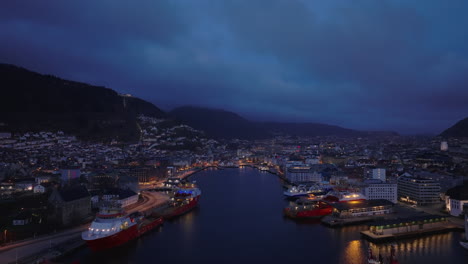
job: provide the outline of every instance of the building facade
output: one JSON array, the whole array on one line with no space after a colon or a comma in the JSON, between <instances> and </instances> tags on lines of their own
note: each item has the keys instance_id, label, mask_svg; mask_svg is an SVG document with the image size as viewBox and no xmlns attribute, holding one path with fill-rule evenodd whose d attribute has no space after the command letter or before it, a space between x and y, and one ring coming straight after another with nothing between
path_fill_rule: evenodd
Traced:
<instances>
[{"instance_id":1,"label":"building facade","mask_svg":"<svg viewBox=\"0 0 468 264\"><path fill-rule=\"evenodd\" d=\"M65 188L58 190L54 189L49 198L49 202L53 209L53 213L49 216L58 223L66 226L69 225L82 222L85 219L90 216L91 212L91 197L87 189L83 186L74 186L76 187Z\"/></svg>"},{"instance_id":2,"label":"building facade","mask_svg":"<svg viewBox=\"0 0 468 264\"><path fill-rule=\"evenodd\" d=\"M445 197L446 210L453 216L459 216L463 215L463 210L465 205L468 205L468 182L464 182L464 184L447 190Z\"/></svg>"},{"instance_id":3,"label":"building facade","mask_svg":"<svg viewBox=\"0 0 468 264\"><path fill-rule=\"evenodd\" d=\"M389 201L393 203L397 203L398 199L397 184L377 183L375 184L370 184L367 186L363 188L363 194L370 200L380 199L384 199Z\"/></svg>"},{"instance_id":4,"label":"building facade","mask_svg":"<svg viewBox=\"0 0 468 264\"><path fill-rule=\"evenodd\" d=\"M398 197L399 201L401 201L416 205L427 205L436 204L440 202L440 185L438 182L431 179L407 175L403 175L398 178Z\"/></svg>"},{"instance_id":5,"label":"building facade","mask_svg":"<svg viewBox=\"0 0 468 264\"><path fill-rule=\"evenodd\" d=\"M287 168L286 173L286 177L291 183L304 182L321 182L322 180L322 174L318 172L314 169L310 167L306 166L304 166L298 167L295 166Z\"/></svg>"},{"instance_id":6,"label":"building facade","mask_svg":"<svg viewBox=\"0 0 468 264\"><path fill-rule=\"evenodd\" d=\"M386 180L386 169L382 168L376 168L372 170L372 178L374 179L378 179L383 181L384 183Z\"/></svg>"}]
</instances>

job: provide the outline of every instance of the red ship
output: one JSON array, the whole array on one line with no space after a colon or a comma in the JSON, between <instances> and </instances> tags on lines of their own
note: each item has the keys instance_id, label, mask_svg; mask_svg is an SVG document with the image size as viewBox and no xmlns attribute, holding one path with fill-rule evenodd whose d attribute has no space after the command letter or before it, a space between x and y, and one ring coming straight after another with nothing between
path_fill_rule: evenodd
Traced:
<instances>
[{"instance_id":1,"label":"red ship","mask_svg":"<svg viewBox=\"0 0 468 264\"><path fill-rule=\"evenodd\" d=\"M109 207L102 207L96 218L88 229L82 233L82 239L85 240L89 248L94 252L108 249L120 246L134 239L159 226L164 222L162 217L143 216L140 212L138 212L127 215L124 210L115 206L111 206Z\"/></svg>"},{"instance_id":2,"label":"red ship","mask_svg":"<svg viewBox=\"0 0 468 264\"><path fill-rule=\"evenodd\" d=\"M327 195L323 196L314 196L306 198L302 198L298 200L290 206L286 207L284 210L284 214L289 217L294 218L319 218L331 214L333 210L332 204L344 202L365 200L367 198L365 196L359 193L354 193L338 191L330 191Z\"/></svg>"},{"instance_id":3,"label":"red ship","mask_svg":"<svg viewBox=\"0 0 468 264\"><path fill-rule=\"evenodd\" d=\"M289 206L284 209L284 214L289 217L294 218L319 218L331 214L333 207L322 201L318 199L310 198L301 198L296 201L293 205Z\"/></svg>"},{"instance_id":4,"label":"red ship","mask_svg":"<svg viewBox=\"0 0 468 264\"><path fill-rule=\"evenodd\" d=\"M175 191L168 206L162 209L159 214L166 219L170 219L185 213L196 207L200 198L201 194L200 188L199 190L194 183L184 183L186 184L179 185L179 189Z\"/></svg>"}]
</instances>

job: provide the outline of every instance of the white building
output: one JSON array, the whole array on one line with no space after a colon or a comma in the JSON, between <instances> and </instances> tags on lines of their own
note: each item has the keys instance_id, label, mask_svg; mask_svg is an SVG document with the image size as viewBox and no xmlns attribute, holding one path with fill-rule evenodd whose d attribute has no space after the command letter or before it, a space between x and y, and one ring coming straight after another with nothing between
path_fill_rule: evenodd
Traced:
<instances>
[{"instance_id":1,"label":"white building","mask_svg":"<svg viewBox=\"0 0 468 264\"><path fill-rule=\"evenodd\" d=\"M33 188L33 192L36 193L45 193L46 189L45 187L39 184L39 185L34 186Z\"/></svg>"},{"instance_id":2,"label":"white building","mask_svg":"<svg viewBox=\"0 0 468 264\"><path fill-rule=\"evenodd\" d=\"M102 196L102 200L107 201L117 201L121 206L122 207L126 207L133 204L138 202L139 197L138 193L135 192L129 189L110 189L112 190L108 190L108 192Z\"/></svg>"},{"instance_id":3,"label":"white building","mask_svg":"<svg viewBox=\"0 0 468 264\"><path fill-rule=\"evenodd\" d=\"M397 203L398 199L397 190L397 184L377 183L375 184L370 184L364 188L363 189L363 194L370 200L382 199L387 200L393 203Z\"/></svg>"},{"instance_id":4,"label":"white building","mask_svg":"<svg viewBox=\"0 0 468 264\"><path fill-rule=\"evenodd\" d=\"M448 151L448 142L446 141L442 141L440 146L440 150L443 151Z\"/></svg>"},{"instance_id":5,"label":"white building","mask_svg":"<svg viewBox=\"0 0 468 264\"><path fill-rule=\"evenodd\" d=\"M464 205L468 205L468 182L463 185L457 186L448 190L446 193L445 197L446 209L452 216L459 216L463 214L463 209Z\"/></svg>"},{"instance_id":6,"label":"white building","mask_svg":"<svg viewBox=\"0 0 468 264\"><path fill-rule=\"evenodd\" d=\"M372 179L378 179L383 181L384 183L386 180L386 169L382 168L377 168L372 170Z\"/></svg>"}]
</instances>

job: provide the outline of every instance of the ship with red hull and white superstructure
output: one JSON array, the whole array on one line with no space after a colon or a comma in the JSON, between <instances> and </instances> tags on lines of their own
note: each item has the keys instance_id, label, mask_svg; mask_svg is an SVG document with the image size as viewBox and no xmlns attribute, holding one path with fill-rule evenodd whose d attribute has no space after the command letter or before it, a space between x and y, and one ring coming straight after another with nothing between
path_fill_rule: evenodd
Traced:
<instances>
[{"instance_id":1,"label":"ship with red hull and white superstructure","mask_svg":"<svg viewBox=\"0 0 468 264\"><path fill-rule=\"evenodd\" d=\"M179 188L174 192L169 204L165 207L160 210L158 214L166 219L170 219L183 214L191 210L197 206L201 195L201 190L193 183L183 183L178 186Z\"/></svg>"},{"instance_id":2,"label":"ship with red hull and white superstructure","mask_svg":"<svg viewBox=\"0 0 468 264\"><path fill-rule=\"evenodd\" d=\"M126 214L124 210L118 206L109 205L101 208L95 219L87 230L82 233L82 239L85 240L90 249L95 252L117 247L137 238L159 226L163 223L163 217L144 216L141 212L137 212L130 214Z\"/></svg>"},{"instance_id":3,"label":"ship with red hull and white superstructure","mask_svg":"<svg viewBox=\"0 0 468 264\"><path fill-rule=\"evenodd\" d=\"M293 203L289 206L284 209L284 214L289 217L294 218L319 218L331 214L333 210L333 206L330 204L337 203L341 203L353 201L357 201L366 200L365 196L359 193L355 193L338 191L331 191L325 195L302 198Z\"/></svg>"},{"instance_id":4,"label":"ship with red hull and white superstructure","mask_svg":"<svg viewBox=\"0 0 468 264\"><path fill-rule=\"evenodd\" d=\"M294 218L319 218L332 213L332 207L319 199L313 198L300 198L296 202L289 206L284 209L284 214L289 217Z\"/></svg>"}]
</instances>

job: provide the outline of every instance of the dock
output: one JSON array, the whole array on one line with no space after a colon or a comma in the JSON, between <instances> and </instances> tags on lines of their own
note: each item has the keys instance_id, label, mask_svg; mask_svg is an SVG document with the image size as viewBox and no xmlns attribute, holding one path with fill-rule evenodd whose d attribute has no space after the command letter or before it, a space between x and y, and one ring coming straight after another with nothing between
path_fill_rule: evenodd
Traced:
<instances>
[{"instance_id":1,"label":"dock","mask_svg":"<svg viewBox=\"0 0 468 264\"><path fill-rule=\"evenodd\" d=\"M389 242L407 238L413 238L428 235L443 233L453 231L462 231L463 229L456 225L450 225L452 224L442 227L429 228L427 229L407 232L403 233L384 235L379 235L375 234L369 230L363 231L360 232L363 237L369 241L376 243L383 242Z\"/></svg>"},{"instance_id":2,"label":"dock","mask_svg":"<svg viewBox=\"0 0 468 264\"><path fill-rule=\"evenodd\" d=\"M361 235L365 238L373 242L383 242L396 240L406 238L417 237L432 234L453 231L463 231L463 228L456 224L449 221L448 217L437 215L423 215L404 218L394 219L377 222L369 225L369 229L365 231L361 231Z\"/></svg>"},{"instance_id":3,"label":"dock","mask_svg":"<svg viewBox=\"0 0 468 264\"><path fill-rule=\"evenodd\" d=\"M331 216L330 216L326 216L320 221L325 225L332 227L343 226L359 224L375 221L379 221L384 219L381 217L370 217L372 216L364 217L340 218Z\"/></svg>"}]
</instances>

